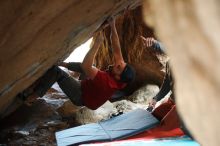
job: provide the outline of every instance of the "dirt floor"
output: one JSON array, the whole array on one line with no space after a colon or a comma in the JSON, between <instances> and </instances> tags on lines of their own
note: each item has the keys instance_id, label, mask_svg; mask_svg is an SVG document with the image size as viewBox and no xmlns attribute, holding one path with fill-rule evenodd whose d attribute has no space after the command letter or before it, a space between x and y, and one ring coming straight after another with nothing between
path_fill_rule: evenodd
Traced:
<instances>
[{"instance_id":1,"label":"dirt floor","mask_svg":"<svg viewBox=\"0 0 220 146\"><path fill-rule=\"evenodd\" d=\"M0 122L0 145L11 145L15 146L19 145L30 146L56 146L56 142L55 133L58 131L84 124L95 122L113 117L118 115L132 110L138 108L147 108L148 97L153 97L159 89L153 86L154 87L149 87L143 88L136 92L130 97L129 97L131 101L123 100L113 103L107 102L101 107L95 111L90 110L84 107L76 107L68 100L64 94L59 91L49 93L42 98L40 98L30 106L24 104L17 110L12 114Z\"/></svg>"}]
</instances>

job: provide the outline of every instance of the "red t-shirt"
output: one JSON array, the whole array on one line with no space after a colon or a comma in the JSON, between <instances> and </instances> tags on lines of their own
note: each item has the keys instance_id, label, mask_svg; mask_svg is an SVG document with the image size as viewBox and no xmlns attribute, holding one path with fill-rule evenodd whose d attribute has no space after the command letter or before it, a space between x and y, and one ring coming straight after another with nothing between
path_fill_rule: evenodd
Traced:
<instances>
[{"instance_id":1,"label":"red t-shirt","mask_svg":"<svg viewBox=\"0 0 220 146\"><path fill-rule=\"evenodd\" d=\"M82 98L84 105L93 110L97 109L99 107L104 104L107 100L109 100L116 90L124 88L126 84L124 83L117 82L108 72L100 71L98 71L94 79L88 79L84 80L81 82Z\"/></svg>"}]
</instances>

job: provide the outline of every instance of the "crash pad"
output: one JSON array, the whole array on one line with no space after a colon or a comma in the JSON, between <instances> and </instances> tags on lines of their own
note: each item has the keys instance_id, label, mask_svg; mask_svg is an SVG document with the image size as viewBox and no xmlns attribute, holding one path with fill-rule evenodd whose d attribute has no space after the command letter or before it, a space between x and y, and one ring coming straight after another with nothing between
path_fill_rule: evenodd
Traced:
<instances>
[{"instance_id":1,"label":"crash pad","mask_svg":"<svg viewBox=\"0 0 220 146\"><path fill-rule=\"evenodd\" d=\"M119 141L106 143L92 144L84 144L79 146L199 146L201 145L197 142L193 140L189 137L185 136L181 136L179 137L174 137L164 138L148 140L133 140L133 139L126 141Z\"/></svg>"},{"instance_id":2,"label":"crash pad","mask_svg":"<svg viewBox=\"0 0 220 146\"><path fill-rule=\"evenodd\" d=\"M93 123L75 127L58 132L56 132L56 136L57 144L59 146L73 145L77 145L85 143L97 142L104 141L110 141L117 140L129 137L142 132L148 129L150 129L154 127L159 124L159 122L152 114L147 111L143 109L136 109L136 110L117 116L107 120L96 123Z\"/></svg>"}]
</instances>

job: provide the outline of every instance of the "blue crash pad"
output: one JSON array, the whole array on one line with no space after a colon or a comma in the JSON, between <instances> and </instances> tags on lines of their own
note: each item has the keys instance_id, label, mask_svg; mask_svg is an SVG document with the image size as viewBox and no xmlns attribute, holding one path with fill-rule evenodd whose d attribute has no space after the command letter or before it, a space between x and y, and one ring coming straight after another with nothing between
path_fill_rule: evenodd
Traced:
<instances>
[{"instance_id":1,"label":"blue crash pad","mask_svg":"<svg viewBox=\"0 0 220 146\"><path fill-rule=\"evenodd\" d=\"M142 132L146 130L154 127L159 124L159 122L152 114L147 111L143 109L137 109L135 110L125 114L120 115L116 117L97 123L88 124L72 128L58 132L56 132L56 136L57 144L59 146L73 145L77 145L85 143L103 141L109 141L116 140L129 137Z\"/></svg>"}]
</instances>

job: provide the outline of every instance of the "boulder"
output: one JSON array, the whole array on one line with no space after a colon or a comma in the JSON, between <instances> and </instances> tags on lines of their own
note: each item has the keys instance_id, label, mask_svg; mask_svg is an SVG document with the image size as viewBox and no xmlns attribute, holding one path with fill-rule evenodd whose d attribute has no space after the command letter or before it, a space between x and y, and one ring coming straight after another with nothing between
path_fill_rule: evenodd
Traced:
<instances>
[{"instance_id":1,"label":"boulder","mask_svg":"<svg viewBox=\"0 0 220 146\"><path fill-rule=\"evenodd\" d=\"M220 105L219 91L220 87L220 68L218 64L220 61L220 43L218 34L220 34L220 21L219 17L220 13L219 8L220 4L218 0L205 1L193 0L183 1L175 0L171 1L167 0L146 0L144 3L144 17L147 24L155 28L156 36L163 42L167 49L167 52L171 59L171 66L173 70L175 81L175 88L177 107L180 114L183 119L185 124L191 132L191 133L198 142L205 146L218 146L220 142L219 136L220 134L220 118L218 115L220 112L219 104Z\"/></svg>"}]
</instances>

